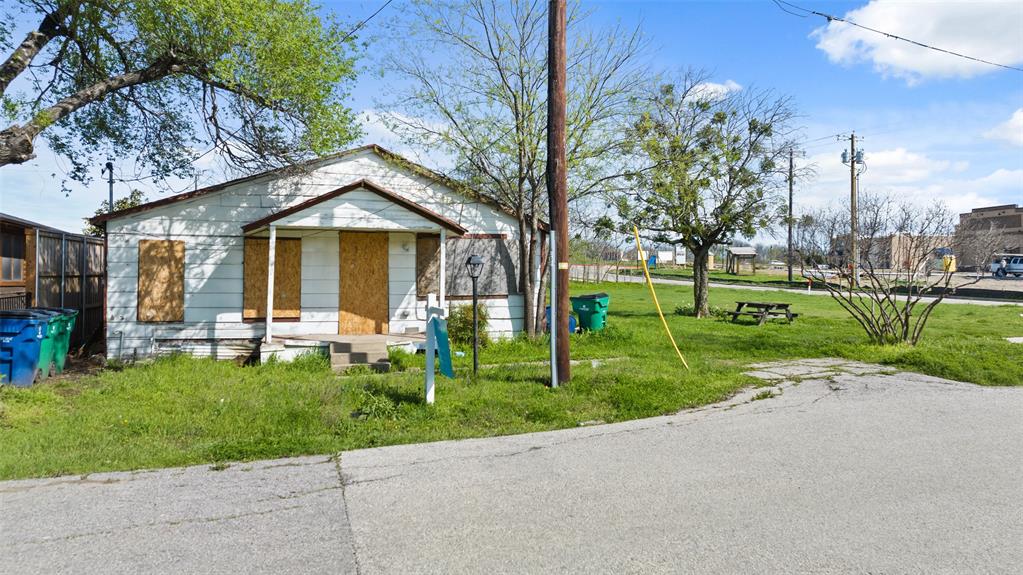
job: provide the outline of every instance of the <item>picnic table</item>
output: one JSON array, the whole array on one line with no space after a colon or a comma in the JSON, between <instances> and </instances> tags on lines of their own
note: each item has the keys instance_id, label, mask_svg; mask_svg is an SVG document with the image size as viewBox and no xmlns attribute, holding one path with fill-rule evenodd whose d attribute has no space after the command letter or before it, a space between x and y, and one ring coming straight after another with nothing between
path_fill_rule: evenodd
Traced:
<instances>
[{"instance_id":1,"label":"picnic table","mask_svg":"<svg viewBox=\"0 0 1023 575\"><path fill-rule=\"evenodd\" d=\"M798 315L790 310L790 304L786 303L738 301L735 311L729 312L732 316L732 322L736 321L741 316L746 315L755 317L758 321L758 325L762 325L766 322L768 318L785 317L790 324Z\"/></svg>"}]
</instances>

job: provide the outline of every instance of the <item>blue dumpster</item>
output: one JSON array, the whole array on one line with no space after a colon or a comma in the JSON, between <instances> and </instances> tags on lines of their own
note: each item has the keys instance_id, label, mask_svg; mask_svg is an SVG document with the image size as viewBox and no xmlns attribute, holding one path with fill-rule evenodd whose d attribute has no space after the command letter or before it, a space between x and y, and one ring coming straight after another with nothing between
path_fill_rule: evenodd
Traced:
<instances>
[{"instance_id":1,"label":"blue dumpster","mask_svg":"<svg viewBox=\"0 0 1023 575\"><path fill-rule=\"evenodd\" d=\"M49 318L28 310L0 311L0 383L23 387L31 386L37 376L41 344L47 333Z\"/></svg>"},{"instance_id":2,"label":"blue dumpster","mask_svg":"<svg viewBox=\"0 0 1023 575\"><path fill-rule=\"evenodd\" d=\"M569 314L569 333L575 333L577 328L577 321L574 315ZM549 332L549 328L551 320L551 307L546 305L546 319Z\"/></svg>"}]
</instances>

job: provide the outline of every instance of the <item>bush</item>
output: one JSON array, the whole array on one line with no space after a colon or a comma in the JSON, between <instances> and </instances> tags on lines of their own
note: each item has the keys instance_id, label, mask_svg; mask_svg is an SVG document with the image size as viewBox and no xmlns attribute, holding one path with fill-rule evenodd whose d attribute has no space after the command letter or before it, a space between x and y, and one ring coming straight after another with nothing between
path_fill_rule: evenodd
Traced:
<instances>
[{"instance_id":1,"label":"bush","mask_svg":"<svg viewBox=\"0 0 1023 575\"><path fill-rule=\"evenodd\" d=\"M472 304L453 307L447 319L449 338L454 345L471 345L473 341L473 323ZM478 318L480 345L484 346L489 344L489 337L487 332L489 316L485 304L478 304Z\"/></svg>"},{"instance_id":2,"label":"bush","mask_svg":"<svg viewBox=\"0 0 1023 575\"><path fill-rule=\"evenodd\" d=\"M696 308L694 304L690 303L686 303L675 307L675 314L678 315L695 317L696 313ZM709 306L709 317L712 317L720 319L730 319L730 313L727 309L715 306Z\"/></svg>"}]
</instances>

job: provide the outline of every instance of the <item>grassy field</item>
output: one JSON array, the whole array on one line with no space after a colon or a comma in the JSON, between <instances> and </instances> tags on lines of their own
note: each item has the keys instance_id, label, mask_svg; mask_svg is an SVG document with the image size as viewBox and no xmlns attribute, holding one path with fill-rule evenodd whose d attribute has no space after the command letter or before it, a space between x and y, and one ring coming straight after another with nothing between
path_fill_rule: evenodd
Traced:
<instances>
[{"instance_id":1,"label":"grassy field","mask_svg":"<svg viewBox=\"0 0 1023 575\"><path fill-rule=\"evenodd\" d=\"M711 282L768 286L790 288L788 287L806 288L806 280L800 276L800 271L795 268L793 282L787 282L787 272L775 273L769 273L762 271L753 274L745 270L739 275L730 274L723 271L711 271L708 277ZM693 280L693 269L686 267L659 267L649 270L652 276L676 279ZM632 272L642 276L642 270Z\"/></svg>"},{"instance_id":2,"label":"grassy field","mask_svg":"<svg viewBox=\"0 0 1023 575\"><path fill-rule=\"evenodd\" d=\"M0 478L47 476L268 458L401 443L495 435L573 427L585 422L610 422L663 414L723 399L754 380L741 374L749 363L774 359L834 356L889 364L895 367L987 385L1023 385L1023 346L1010 344L1001 338L1023 335L1023 308L942 305L935 313L923 342L916 348L871 346L858 326L828 298L790 293L758 294L756 298L790 302L801 317L794 323L772 322L764 326L674 315L674 307L692 302L690 287L657 286L670 326L693 369L684 371L663 333L645 287L638 284L578 284L572 293L607 291L611 296L610 328L603 333L573 335L574 358L621 358L592 367L588 361L574 367L572 383L559 389L546 388L544 365L507 365L545 359L546 343L518 340L493 344L482 351L482 372L476 381L468 377L470 357L456 358L457 379L440 378L435 406L423 405L421 372L335 376L324 359L310 356L294 363L243 367L231 363L177 356L97 375L48 382L28 389L0 388ZM751 295L749 291L711 288L711 305L728 308ZM422 356L395 357L401 368L422 366Z\"/></svg>"}]
</instances>

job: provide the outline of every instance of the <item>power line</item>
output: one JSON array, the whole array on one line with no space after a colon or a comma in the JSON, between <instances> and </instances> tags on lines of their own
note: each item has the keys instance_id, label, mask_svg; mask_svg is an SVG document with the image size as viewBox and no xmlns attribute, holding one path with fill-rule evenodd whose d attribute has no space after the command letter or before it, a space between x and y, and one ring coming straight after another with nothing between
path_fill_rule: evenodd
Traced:
<instances>
[{"instance_id":1,"label":"power line","mask_svg":"<svg viewBox=\"0 0 1023 575\"><path fill-rule=\"evenodd\" d=\"M857 23L853 21L829 14L807 9L783 0L773 0L776 5L786 13L801 17L812 15L823 17L829 22L836 21L851 25L889 38L909 43L924 48L981 63L1006 69L1023 72L1023 68L998 63L927 44L863 25ZM787 6L806 13L807 14L796 14L785 8Z\"/></svg>"},{"instance_id":2,"label":"power line","mask_svg":"<svg viewBox=\"0 0 1023 575\"><path fill-rule=\"evenodd\" d=\"M367 23L387 7L393 0L388 0L369 16L361 21L349 32L341 39L342 44L350 38L357 32Z\"/></svg>"}]
</instances>

